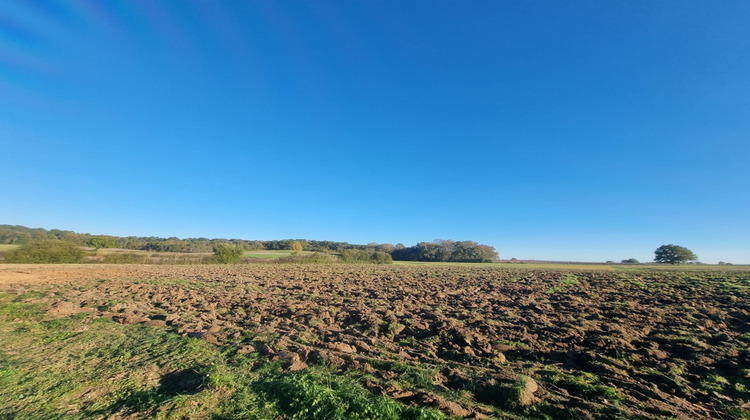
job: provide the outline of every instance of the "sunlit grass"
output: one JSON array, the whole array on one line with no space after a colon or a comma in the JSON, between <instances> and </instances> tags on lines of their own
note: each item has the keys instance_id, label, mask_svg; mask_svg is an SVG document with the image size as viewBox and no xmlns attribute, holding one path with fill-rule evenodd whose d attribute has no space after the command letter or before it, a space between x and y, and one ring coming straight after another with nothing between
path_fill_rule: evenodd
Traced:
<instances>
[{"instance_id":1,"label":"sunlit grass","mask_svg":"<svg viewBox=\"0 0 750 420\"><path fill-rule=\"evenodd\" d=\"M338 374L328 365L313 365L303 372L285 372L282 363L270 361L256 353L241 356L231 349L222 349L202 340L180 336L168 329L119 324L103 318L95 319L84 313L62 318L49 318L42 305L23 302L28 297L2 293L0 297L0 373L0 418L27 419L140 418L178 419L187 418L212 418L233 419L322 418L443 419L445 415L437 409L407 406L384 396L373 395L352 377Z\"/></svg>"},{"instance_id":2,"label":"sunlit grass","mask_svg":"<svg viewBox=\"0 0 750 420\"><path fill-rule=\"evenodd\" d=\"M285 257L292 255L293 251L289 250L270 250L266 251L257 250L253 251L247 251L243 253L243 258L264 259L277 259ZM302 251L301 254L304 255L313 253L309 251Z\"/></svg>"}]
</instances>

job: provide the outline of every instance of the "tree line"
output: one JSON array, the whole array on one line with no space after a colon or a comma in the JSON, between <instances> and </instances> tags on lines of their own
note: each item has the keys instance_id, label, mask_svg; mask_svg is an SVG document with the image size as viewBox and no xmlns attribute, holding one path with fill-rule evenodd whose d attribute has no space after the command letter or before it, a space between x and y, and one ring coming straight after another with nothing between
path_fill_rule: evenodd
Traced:
<instances>
[{"instance_id":1,"label":"tree line","mask_svg":"<svg viewBox=\"0 0 750 420\"><path fill-rule=\"evenodd\" d=\"M410 247L399 244L382 243L354 244L343 242L297 239L265 240L189 238L182 239L174 237L165 238L153 237L98 235L55 229L32 228L16 225L0 225L0 244L16 244L20 245L45 240L58 240L81 246L99 249L106 248L115 248L159 252L207 253L212 252L219 254L221 259L234 259L238 256L228 254L230 249L236 254L241 251L264 250L293 250L297 245L306 251L340 255L342 260L352 262L364 262L387 263L393 260L403 261L456 262L490 262L498 259L498 254L493 247L470 241L436 240L432 242L422 242Z\"/></svg>"},{"instance_id":2,"label":"tree line","mask_svg":"<svg viewBox=\"0 0 750 420\"><path fill-rule=\"evenodd\" d=\"M500 257L494 247L483 245L473 241L436 240L432 242L421 242L411 247L406 247L399 249L394 249L391 253L394 260L405 261L446 262L492 262Z\"/></svg>"},{"instance_id":3,"label":"tree line","mask_svg":"<svg viewBox=\"0 0 750 420\"><path fill-rule=\"evenodd\" d=\"M293 242L299 242L305 250L317 252L339 252L345 249L367 250L371 244L365 245L351 244L346 242L324 241L297 239L271 240L217 239L201 238L154 237L98 235L55 229L32 228L16 225L0 225L0 244L15 244L20 245L34 241L47 240L60 240L81 246L99 249L104 248L114 248L149 251L154 252L213 252L218 245L235 245L246 251L257 250L290 250ZM382 252L381 247L388 248L395 248L389 244L376 244L372 248Z\"/></svg>"}]
</instances>

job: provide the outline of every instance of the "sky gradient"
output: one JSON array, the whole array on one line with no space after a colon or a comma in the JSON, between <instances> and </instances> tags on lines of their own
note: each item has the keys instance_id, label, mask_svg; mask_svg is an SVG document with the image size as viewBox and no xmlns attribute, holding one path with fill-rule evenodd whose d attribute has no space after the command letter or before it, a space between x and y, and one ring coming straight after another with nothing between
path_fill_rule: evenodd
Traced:
<instances>
[{"instance_id":1,"label":"sky gradient","mask_svg":"<svg viewBox=\"0 0 750 420\"><path fill-rule=\"evenodd\" d=\"M495 246L503 258L598 261L632 258L650 262L658 245L673 243L692 249L704 262L750 263L750 2L738 0L716 3L693 1L407 1L74 1L13 0L0 3L0 161L4 167L0 223L63 229L96 234L259 239L301 238L359 243L382 242L410 244L437 239L471 240Z\"/></svg>"}]
</instances>

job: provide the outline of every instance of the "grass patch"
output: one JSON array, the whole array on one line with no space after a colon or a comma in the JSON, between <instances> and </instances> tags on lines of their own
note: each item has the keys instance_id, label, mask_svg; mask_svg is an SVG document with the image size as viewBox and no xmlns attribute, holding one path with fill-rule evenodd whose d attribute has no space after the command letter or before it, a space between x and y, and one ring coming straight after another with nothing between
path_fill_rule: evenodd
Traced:
<instances>
[{"instance_id":1,"label":"grass patch","mask_svg":"<svg viewBox=\"0 0 750 420\"><path fill-rule=\"evenodd\" d=\"M291 419L442 419L447 416L437 410L406 406L384 396L373 396L363 387L349 378L333 374L331 372L318 370L317 372L305 372L300 374L284 373L276 373L265 379L254 383L251 388L259 393L265 402L274 406Z\"/></svg>"},{"instance_id":2,"label":"grass patch","mask_svg":"<svg viewBox=\"0 0 750 420\"><path fill-rule=\"evenodd\" d=\"M266 419L348 418L353 419L441 419L447 417L437 409L408 406L384 396L375 396L350 376L338 374L326 365L315 365L302 372L284 372L280 365L256 354L240 355L229 349L221 349L202 340L179 336L168 329L119 324L106 319L92 319L85 313L69 317L49 319L45 317L45 308L33 303L19 301L21 296L0 294L0 384L0 417L19 419L79 419L97 417L179 418Z\"/></svg>"},{"instance_id":3,"label":"grass patch","mask_svg":"<svg viewBox=\"0 0 750 420\"><path fill-rule=\"evenodd\" d=\"M555 293L560 292L564 289L561 287L556 286L550 288L545 291L546 294L553 294Z\"/></svg>"},{"instance_id":4,"label":"grass patch","mask_svg":"<svg viewBox=\"0 0 750 420\"><path fill-rule=\"evenodd\" d=\"M5 293L0 292L0 320L5 320L10 321L18 319L36 319L42 316L47 309L47 305L36 303L29 303L23 301L25 300L38 298L43 295L35 292L30 292L20 295Z\"/></svg>"},{"instance_id":5,"label":"grass patch","mask_svg":"<svg viewBox=\"0 0 750 420\"><path fill-rule=\"evenodd\" d=\"M560 282L565 285L579 285L580 283L576 275L570 274L566 274L562 280Z\"/></svg>"},{"instance_id":6,"label":"grass patch","mask_svg":"<svg viewBox=\"0 0 750 420\"><path fill-rule=\"evenodd\" d=\"M256 250L254 251L247 251L243 253L243 258L264 259L277 259L291 256L294 252L291 250L270 250L266 251ZM299 254L303 255L312 254L312 252L308 251L303 251Z\"/></svg>"},{"instance_id":7,"label":"grass patch","mask_svg":"<svg viewBox=\"0 0 750 420\"><path fill-rule=\"evenodd\" d=\"M617 403L623 400L622 394L615 388L601 383L599 377L591 373L583 371L576 372L576 374L569 373L561 369L553 367L547 367L539 372L545 380L559 387L566 389L570 394L580 396L587 399L602 399L613 403Z\"/></svg>"},{"instance_id":8,"label":"grass patch","mask_svg":"<svg viewBox=\"0 0 750 420\"><path fill-rule=\"evenodd\" d=\"M702 380L699 384L700 388L706 391L712 391L723 392L725 387L730 385L729 381L725 378L717 374L713 374L708 376L705 380Z\"/></svg>"}]
</instances>

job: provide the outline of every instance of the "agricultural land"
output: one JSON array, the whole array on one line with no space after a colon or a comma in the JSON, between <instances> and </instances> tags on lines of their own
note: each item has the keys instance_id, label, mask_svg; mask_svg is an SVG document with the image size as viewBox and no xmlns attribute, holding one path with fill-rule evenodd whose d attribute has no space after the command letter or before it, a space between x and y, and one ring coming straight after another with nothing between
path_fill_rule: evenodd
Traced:
<instances>
[{"instance_id":1,"label":"agricultural land","mask_svg":"<svg viewBox=\"0 0 750 420\"><path fill-rule=\"evenodd\" d=\"M413 264L386 265L316 264L166 265L110 264L62 265L2 264L0 272L0 418L36 419L45 418L152 418L261 419L348 418L651 419L750 419L750 272L746 267L695 267L529 266L505 264Z\"/></svg>"}]
</instances>

